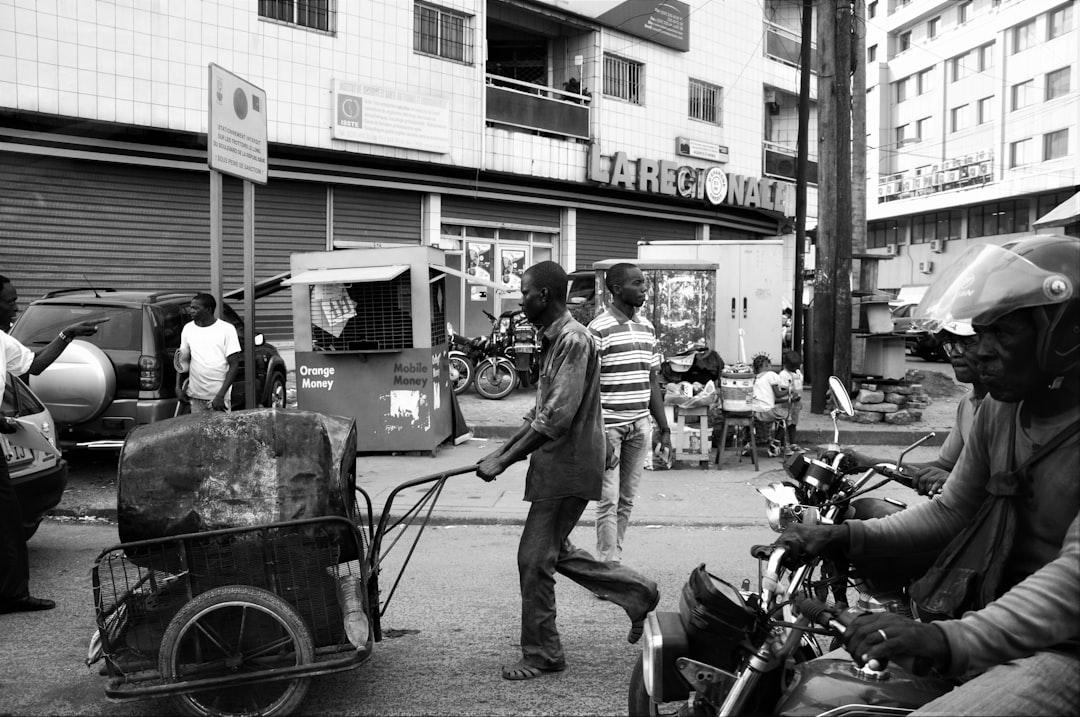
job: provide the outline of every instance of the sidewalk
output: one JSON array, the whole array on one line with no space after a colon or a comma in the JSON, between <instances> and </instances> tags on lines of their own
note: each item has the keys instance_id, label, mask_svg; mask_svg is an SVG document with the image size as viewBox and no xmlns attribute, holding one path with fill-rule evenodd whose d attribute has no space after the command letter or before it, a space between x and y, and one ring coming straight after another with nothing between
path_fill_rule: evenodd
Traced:
<instances>
[{"instance_id":1,"label":"sidewalk","mask_svg":"<svg viewBox=\"0 0 1080 717\"><path fill-rule=\"evenodd\" d=\"M759 457L760 470L755 471L751 459L728 450L722 467L678 466L671 471L644 471L633 513L634 525L765 526L764 501L754 489L785 478L781 458ZM370 495L376 515L382 514L387 499L396 487L409 480L474 465L519 427L534 398L532 391L521 390L501 401L488 401L469 391L459 397L461 409L475 437L460 445L445 444L434 455L361 453L357 459L357 483ZM483 482L472 472L448 478L431 518L438 523L522 523L529 507L522 499L527 462L520 462L490 484ZM920 422L906 426L870 425L840 422L840 443L857 446L863 453L884 459L898 460L901 449L932 430L938 435L909 453L904 460L915 462L933 460L954 416L959 395L933 400ZM116 482L84 480L75 475L55 515L116 521ZM833 432L830 416L809 413L810 393L806 392L796 442L807 447L831 441ZM890 497L910 504L922 500L911 491L891 483L874 494L880 497ZM427 487L405 489L392 508L393 515L402 515ZM593 524L594 512L592 505L584 513L581 524ZM282 351L291 370L294 366L291 352Z\"/></svg>"}]
</instances>

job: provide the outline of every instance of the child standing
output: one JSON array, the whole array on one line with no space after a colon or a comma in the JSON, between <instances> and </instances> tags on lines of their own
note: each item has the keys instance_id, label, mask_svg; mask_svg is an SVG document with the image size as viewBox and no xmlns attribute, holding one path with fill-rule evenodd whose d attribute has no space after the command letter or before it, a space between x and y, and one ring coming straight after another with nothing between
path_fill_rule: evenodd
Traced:
<instances>
[{"instance_id":1,"label":"child standing","mask_svg":"<svg viewBox=\"0 0 1080 717\"><path fill-rule=\"evenodd\" d=\"M794 440L801 406L801 397L803 389L803 374L801 370L801 356L798 351L788 350L783 354L782 369L778 375L780 385L785 389L790 398L790 410L787 419L787 431L788 455L799 449Z\"/></svg>"}]
</instances>

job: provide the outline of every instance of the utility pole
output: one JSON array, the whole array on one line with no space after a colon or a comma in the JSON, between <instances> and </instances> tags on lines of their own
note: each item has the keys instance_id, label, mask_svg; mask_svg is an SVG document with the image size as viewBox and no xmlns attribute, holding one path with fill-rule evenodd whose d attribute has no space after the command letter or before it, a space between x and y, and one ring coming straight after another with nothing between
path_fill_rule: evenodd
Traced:
<instances>
[{"instance_id":1,"label":"utility pole","mask_svg":"<svg viewBox=\"0 0 1080 717\"><path fill-rule=\"evenodd\" d=\"M818 78L819 136L819 173L818 196L819 214L812 335L810 347L811 412L825 413L828 375L835 374L848 386L851 381L851 232L852 228L851 175L851 44L852 16L850 0L820 0L821 8L817 25L819 60Z\"/></svg>"},{"instance_id":2,"label":"utility pole","mask_svg":"<svg viewBox=\"0 0 1080 717\"><path fill-rule=\"evenodd\" d=\"M803 279L805 271L804 262L806 239L808 151L810 110L810 82L812 71L812 44L810 40L813 29L812 13L814 0L802 0L800 63L800 86L797 135L796 202L796 224L794 294L792 304L792 347L807 356L803 346Z\"/></svg>"}]
</instances>

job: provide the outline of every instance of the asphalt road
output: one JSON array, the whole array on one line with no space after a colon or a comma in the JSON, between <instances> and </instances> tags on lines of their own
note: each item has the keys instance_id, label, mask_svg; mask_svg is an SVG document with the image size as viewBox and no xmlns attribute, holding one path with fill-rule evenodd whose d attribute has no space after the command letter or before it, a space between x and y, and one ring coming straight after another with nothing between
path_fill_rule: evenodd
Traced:
<instances>
[{"instance_id":1,"label":"asphalt road","mask_svg":"<svg viewBox=\"0 0 1080 717\"><path fill-rule=\"evenodd\" d=\"M501 680L500 666L518 659L519 603L515 557L519 527L503 525L447 525L427 529L383 620L385 639L376 645L371 659L352 672L316 678L300 713L307 715L625 715L627 682L641 648L626 643L629 620L614 604L600 601L567 579L557 579L559 623L570 669L523 683ZM104 697L105 679L83 662L93 627L93 604L89 571L98 552L117 540L115 526L47 521L30 545L33 593L57 599L58 608L51 612L0 616L0 715L133 715L174 713L164 700L112 703ZM704 561L712 572L737 585L744 577L756 581L756 564L748 553L750 544L770 542L774 534L763 528L720 529L632 526L624 560L656 580L662 590L660 609L676 610L678 592L692 568ZM383 581L384 594L405 550L388 552ZM572 537L583 547L593 545L593 530L581 526Z\"/></svg>"}]
</instances>

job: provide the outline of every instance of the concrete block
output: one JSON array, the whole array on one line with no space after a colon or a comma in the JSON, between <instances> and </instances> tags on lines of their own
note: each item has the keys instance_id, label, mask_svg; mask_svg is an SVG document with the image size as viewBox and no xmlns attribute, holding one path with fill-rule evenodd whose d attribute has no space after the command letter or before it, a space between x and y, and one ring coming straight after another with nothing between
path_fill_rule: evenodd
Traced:
<instances>
[{"instance_id":1,"label":"concrete block","mask_svg":"<svg viewBox=\"0 0 1080 717\"><path fill-rule=\"evenodd\" d=\"M899 410L895 412L887 414L883 414L883 422L895 425L907 425L915 421L915 419L911 413L906 410Z\"/></svg>"},{"instance_id":2,"label":"concrete block","mask_svg":"<svg viewBox=\"0 0 1080 717\"><path fill-rule=\"evenodd\" d=\"M858 403L870 404L881 403L885 400L885 394L880 391L873 391L861 389L855 400Z\"/></svg>"},{"instance_id":3,"label":"concrete block","mask_svg":"<svg viewBox=\"0 0 1080 717\"><path fill-rule=\"evenodd\" d=\"M854 405L856 412L863 411L863 412L886 413L891 413L899 410L899 405L892 403L862 403L857 401Z\"/></svg>"}]
</instances>

